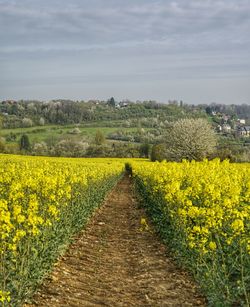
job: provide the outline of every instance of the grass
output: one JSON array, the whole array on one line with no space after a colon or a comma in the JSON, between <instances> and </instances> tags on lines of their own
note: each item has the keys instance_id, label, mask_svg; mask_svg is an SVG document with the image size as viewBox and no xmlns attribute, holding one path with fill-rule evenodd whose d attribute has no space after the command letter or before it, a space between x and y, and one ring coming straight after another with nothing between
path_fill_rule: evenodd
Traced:
<instances>
[{"instance_id":1,"label":"grass","mask_svg":"<svg viewBox=\"0 0 250 307\"><path fill-rule=\"evenodd\" d=\"M16 143L20 138L21 134L28 134L29 138L32 143L50 140L54 140L54 141L72 136L70 132L77 125L69 125L65 126L57 125L48 125L44 126L39 126L24 128L0 129L0 137L8 137L11 133L16 135L16 139L11 141L7 141L7 143ZM73 137L78 138L83 138L87 140L93 139L97 130L102 131L106 138L110 133L113 133L118 130L124 130L128 132L132 132L137 130L138 128L133 127L129 128L119 127L120 121L115 127L99 126L101 124L96 125L96 123L92 123L92 125L88 124L87 126L83 125L79 126L78 127L81 132ZM105 123L103 121L103 126Z\"/></svg>"}]
</instances>

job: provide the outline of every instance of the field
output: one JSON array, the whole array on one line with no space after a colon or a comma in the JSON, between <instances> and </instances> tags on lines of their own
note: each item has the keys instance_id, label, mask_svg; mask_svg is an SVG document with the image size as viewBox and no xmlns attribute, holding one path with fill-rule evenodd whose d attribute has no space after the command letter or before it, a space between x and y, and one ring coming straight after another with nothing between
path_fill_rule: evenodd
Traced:
<instances>
[{"instance_id":1,"label":"field","mask_svg":"<svg viewBox=\"0 0 250 307\"><path fill-rule=\"evenodd\" d=\"M72 235L83 227L94 209L100 204L107 192L116 182L123 172L124 165L118 160L114 161L97 159L83 160L23 157L2 155L0 162L0 190L1 194L0 209L0 302L14 306L20 304L25 296L29 295L33 291L34 287L62 251Z\"/></svg>"},{"instance_id":2,"label":"field","mask_svg":"<svg viewBox=\"0 0 250 307\"><path fill-rule=\"evenodd\" d=\"M141 196L149 214L154 222L164 241L171 247L179 261L191 270L203 288L208 298L209 303L213 306L236 306L244 305L249 306L250 284L250 164L231 164L227 161L213 160L215 161L171 163L132 163L133 176L136 182L137 190Z\"/></svg>"},{"instance_id":3,"label":"field","mask_svg":"<svg viewBox=\"0 0 250 307\"><path fill-rule=\"evenodd\" d=\"M173 264L173 260L167 256L154 232L153 228L158 232L178 263L191 273L198 283L211 306L249 306L250 282L250 164L232 164L227 161L222 162L218 160L198 162L167 163L151 162L140 159L84 159L52 158L0 155L0 301L3 306L20 306L27 298L31 296L60 255L64 254L73 236L84 228L95 210L103 201L105 196L124 174L124 165L132 177L126 176L117 186L95 222L85 231L90 234L88 239L80 238L74 250L69 249L65 262L61 263L49 287L38 300L45 299L44 307L49 301L49 293L59 293L59 307L65 299L74 299L66 296L63 286L72 288L77 303L81 302L78 289L91 292L90 280L101 294L92 298L98 301L106 290L114 291L112 298L114 306L119 300L126 299L127 304L136 304L136 299L142 304L182 304L186 302L204 307L204 301L193 285L193 281ZM81 262L81 273L76 280L74 267ZM135 295L120 297L117 293L129 293L134 291ZM142 203L136 208L134 192ZM132 193L131 178L135 189ZM70 285L70 280L75 281L75 285ZM60 268L67 267L66 273ZM142 206L146 209L145 215ZM123 280L119 283L121 275Z\"/></svg>"},{"instance_id":4,"label":"field","mask_svg":"<svg viewBox=\"0 0 250 307\"><path fill-rule=\"evenodd\" d=\"M128 132L134 132L138 129L133 127L129 128L120 128L120 124L123 122L117 122L113 121L114 127L110 127L106 122L90 123L83 125L51 125L21 128L1 129L0 133L0 137L9 138L13 135L15 135L17 139L13 139L9 142L17 143L22 134L27 134L29 138L32 143L41 142L51 142L51 141L55 142L62 139L72 137L71 131L77 126L81 132L74 136L79 139L85 138L88 141L93 141L97 130L101 130L106 138L110 133L113 133L119 129Z\"/></svg>"}]
</instances>

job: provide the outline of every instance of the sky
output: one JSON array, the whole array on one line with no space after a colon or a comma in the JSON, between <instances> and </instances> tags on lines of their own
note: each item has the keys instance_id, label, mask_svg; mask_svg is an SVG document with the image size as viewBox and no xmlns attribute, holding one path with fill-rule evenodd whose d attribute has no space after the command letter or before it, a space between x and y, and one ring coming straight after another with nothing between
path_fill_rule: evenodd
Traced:
<instances>
[{"instance_id":1,"label":"sky","mask_svg":"<svg viewBox=\"0 0 250 307\"><path fill-rule=\"evenodd\" d=\"M105 100L113 96L118 100L126 99L135 100L156 100L160 102L166 102L170 99L182 100L187 103L208 103L215 102L229 104L250 103L250 0L120 0L0 0L0 99L33 99L46 100L62 98L77 100L99 99Z\"/></svg>"}]
</instances>

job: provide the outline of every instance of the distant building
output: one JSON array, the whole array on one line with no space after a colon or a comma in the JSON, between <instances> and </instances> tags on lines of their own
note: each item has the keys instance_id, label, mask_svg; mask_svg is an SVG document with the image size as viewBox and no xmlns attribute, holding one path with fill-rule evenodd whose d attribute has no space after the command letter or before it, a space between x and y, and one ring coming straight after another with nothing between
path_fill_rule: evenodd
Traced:
<instances>
[{"instance_id":1,"label":"distant building","mask_svg":"<svg viewBox=\"0 0 250 307\"><path fill-rule=\"evenodd\" d=\"M9 105L17 104L17 101L13 100L8 100L0 102L4 105L5 104L11 104Z\"/></svg>"},{"instance_id":2,"label":"distant building","mask_svg":"<svg viewBox=\"0 0 250 307\"><path fill-rule=\"evenodd\" d=\"M231 131L231 126L227 124L223 124L222 127L222 131L227 133Z\"/></svg>"},{"instance_id":3,"label":"distant building","mask_svg":"<svg viewBox=\"0 0 250 307\"><path fill-rule=\"evenodd\" d=\"M178 106L179 104L177 100L168 100L168 104L170 105L174 105Z\"/></svg>"},{"instance_id":4,"label":"distant building","mask_svg":"<svg viewBox=\"0 0 250 307\"><path fill-rule=\"evenodd\" d=\"M230 118L230 116L225 114L222 114L222 118L226 123Z\"/></svg>"},{"instance_id":5,"label":"distant building","mask_svg":"<svg viewBox=\"0 0 250 307\"><path fill-rule=\"evenodd\" d=\"M88 103L90 103L95 105L99 105L101 103L100 100L88 100Z\"/></svg>"},{"instance_id":6,"label":"distant building","mask_svg":"<svg viewBox=\"0 0 250 307\"><path fill-rule=\"evenodd\" d=\"M119 103L119 107L124 108L128 106L130 104L128 102L122 101Z\"/></svg>"},{"instance_id":7,"label":"distant building","mask_svg":"<svg viewBox=\"0 0 250 307\"><path fill-rule=\"evenodd\" d=\"M236 121L240 124L246 125L244 124L246 124L246 120L244 119L239 119Z\"/></svg>"},{"instance_id":8,"label":"distant building","mask_svg":"<svg viewBox=\"0 0 250 307\"><path fill-rule=\"evenodd\" d=\"M217 125L216 130L219 132L223 131L222 130L222 126L221 125Z\"/></svg>"},{"instance_id":9,"label":"distant building","mask_svg":"<svg viewBox=\"0 0 250 307\"><path fill-rule=\"evenodd\" d=\"M239 136L246 137L250 137L250 126L241 126L243 127L238 127L238 128L237 132Z\"/></svg>"}]
</instances>

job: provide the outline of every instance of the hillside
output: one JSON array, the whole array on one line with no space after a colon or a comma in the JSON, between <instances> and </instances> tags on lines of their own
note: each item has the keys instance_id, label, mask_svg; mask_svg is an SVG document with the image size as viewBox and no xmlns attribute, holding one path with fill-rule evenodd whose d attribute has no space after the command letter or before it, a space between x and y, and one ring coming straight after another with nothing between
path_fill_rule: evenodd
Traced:
<instances>
[{"instance_id":1,"label":"hillside","mask_svg":"<svg viewBox=\"0 0 250 307\"><path fill-rule=\"evenodd\" d=\"M140 103L124 102L117 103L111 99L106 102L93 101L83 102L63 100L59 100L47 102L33 101L4 101L0 103L1 125L1 130L0 134L2 147L2 151L9 153L20 153L20 149L35 155L69 156L141 156L139 148L141 144L153 144L161 142L172 123L181 118L192 117L207 117L204 111L195 110L186 106L180 106L176 103L168 104L160 104L152 101ZM25 134L28 138L28 143L27 148L20 148L21 137ZM97 133L101 134L101 141L96 139Z\"/></svg>"},{"instance_id":2,"label":"hillside","mask_svg":"<svg viewBox=\"0 0 250 307\"><path fill-rule=\"evenodd\" d=\"M166 104L149 101L139 102L123 101L117 102L112 98L106 101L93 100L86 102L82 101L56 100L47 102L35 101L1 101L0 106L0 152L6 153L57 156L84 157L148 157L152 147L156 144L165 144L174 123L179 120L186 118L204 118L210 122L217 135L217 144L218 152L215 156L236 160L243 156L245 162L249 154L245 154L250 143L249 137L241 137L238 132L242 129L246 129L242 123L249 124L250 113L248 105L237 106L215 105L186 105L182 102L172 101ZM245 113L244 119L242 113Z\"/></svg>"}]
</instances>

